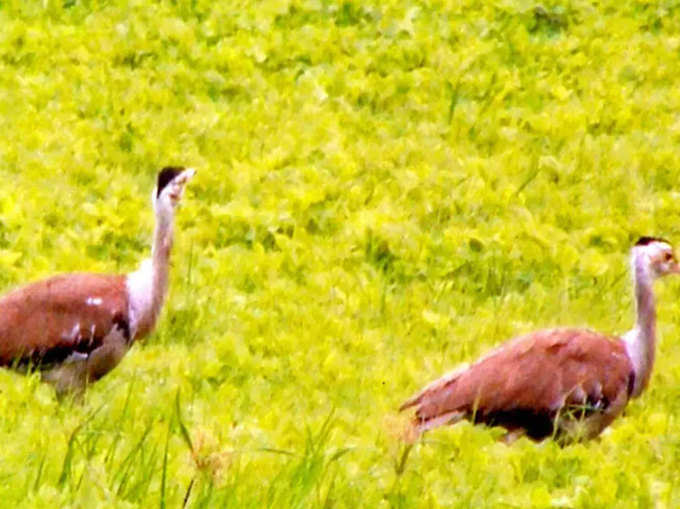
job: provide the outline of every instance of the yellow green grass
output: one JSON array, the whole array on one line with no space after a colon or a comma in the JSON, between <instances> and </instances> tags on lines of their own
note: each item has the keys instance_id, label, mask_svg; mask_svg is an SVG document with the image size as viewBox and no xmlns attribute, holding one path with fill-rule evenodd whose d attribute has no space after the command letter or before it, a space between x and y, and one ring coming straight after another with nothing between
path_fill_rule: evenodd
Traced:
<instances>
[{"instance_id":1,"label":"yellow green grass","mask_svg":"<svg viewBox=\"0 0 680 509\"><path fill-rule=\"evenodd\" d=\"M563 448L521 440L510 448L495 442L501 431L463 424L429 433L402 463L404 419L394 409L424 383L514 335L544 326L581 325L619 333L633 325L626 252L639 234L662 236L680 244L680 13L676 2L494 2L166 1L1 1L0 9L0 287L4 289L60 271L132 271L148 251L152 221L149 198L155 172L165 164L187 164L199 169L179 212L170 297L155 335L135 346L118 368L89 390L82 401L58 401L52 389L31 378L0 370L0 502L7 507L496 507L678 507L680 503L680 313L678 280L658 284L661 343L650 389L597 441Z\"/></svg>"}]
</instances>

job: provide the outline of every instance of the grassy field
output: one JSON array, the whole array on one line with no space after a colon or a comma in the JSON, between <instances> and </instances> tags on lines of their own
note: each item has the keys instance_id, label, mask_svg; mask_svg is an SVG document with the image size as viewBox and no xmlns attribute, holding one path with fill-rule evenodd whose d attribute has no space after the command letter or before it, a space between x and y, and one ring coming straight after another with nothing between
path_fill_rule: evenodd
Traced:
<instances>
[{"instance_id":1,"label":"grassy field","mask_svg":"<svg viewBox=\"0 0 680 509\"><path fill-rule=\"evenodd\" d=\"M495 441L502 431L462 424L428 433L403 464L400 438L406 419L395 408L423 384L513 335L551 325L582 325L617 334L634 323L627 260L629 246L642 234L663 236L680 245L680 6L674 1L380 1L335 3L327 0L214 2L209 0L176 1L0 0L0 289L68 270L131 271L148 252L153 222L148 200L156 171L166 164L187 164L199 169L179 213L170 296L156 333L133 348L118 368L88 391L82 401L58 401L51 386L0 369L0 505L7 507L583 507L680 507L680 280L658 284L660 349L650 388L598 441L563 448L521 440L509 448Z\"/></svg>"}]
</instances>

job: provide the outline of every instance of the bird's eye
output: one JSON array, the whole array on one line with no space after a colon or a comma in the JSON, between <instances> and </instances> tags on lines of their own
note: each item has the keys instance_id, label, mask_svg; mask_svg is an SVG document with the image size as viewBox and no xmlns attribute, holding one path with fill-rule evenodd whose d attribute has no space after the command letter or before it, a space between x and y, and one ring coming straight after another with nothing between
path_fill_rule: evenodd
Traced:
<instances>
[{"instance_id":1,"label":"bird's eye","mask_svg":"<svg viewBox=\"0 0 680 509\"><path fill-rule=\"evenodd\" d=\"M674 258L672 253L668 252L667 251L664 255L664 261L668 262L672 260Z\"/></svg>"}]
</instances>

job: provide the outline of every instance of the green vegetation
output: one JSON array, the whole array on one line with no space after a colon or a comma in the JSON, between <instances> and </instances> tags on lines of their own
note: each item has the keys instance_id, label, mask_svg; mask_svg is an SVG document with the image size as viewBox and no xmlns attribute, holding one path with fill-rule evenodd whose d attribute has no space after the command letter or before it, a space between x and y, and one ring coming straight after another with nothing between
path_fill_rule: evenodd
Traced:
<instances>
[{"instance_id":1,"label":"green vegetation","mask_svg":"<svg viewBox=\"0 0 680 509\"><path fill-rule=\"evenodd\" d=\"M496 442L500 431L462 424L427 434L402 464L404 420L394 409L428 381L514 335L546 325L582 325L618 333L632 326L627 250L639 234L664 236L680 244L680 14L677 2L404 1L334 2L323 0L243 2L186 1L0 0L0 286L3 290L62 270L129 271L148 253L152 220L148 199L156 170L166 164L190 164L199 170L179 212L170 297L156 333L131 351L118 368L87 392L83 401L58 401L51 387L0 369L0 502L7 507L370 507L680 507L680 309L677 280L658 284L661 343L651 387L598 441L564 448L521 440L510 448Z\"/></svg>"}]
</instances>

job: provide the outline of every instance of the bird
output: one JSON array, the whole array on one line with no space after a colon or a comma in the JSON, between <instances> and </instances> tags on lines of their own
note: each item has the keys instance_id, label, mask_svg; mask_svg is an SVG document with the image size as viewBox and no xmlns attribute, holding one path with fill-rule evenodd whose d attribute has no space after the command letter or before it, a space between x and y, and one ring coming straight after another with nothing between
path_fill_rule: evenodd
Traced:
<instances>
[{"instance_id":1,"label":"bird","mask_svg":"<svg viewBox=\"0 0 680 509\"><path fill-rule=\"evenodd\" d=\"M57 394L82 393L87 385L101 378L119 363L134 341L147 335L154 329L168 290L169 263L173 239L173 226L175 210L182 198L186 185L195 173L194 169L168 165L158 173L152 199L155 221L151 257L143 260L138 269L128 274L70 273L57 275L18 288L0 298L0 366L21 371L39 371L43 381L53 385Z\"/></svg>"},{"instance_id":2,"label":"bird","mask_svg":"<svg viewBox=\"0 0 680 509\"><path fill-rule=\"evenodd\" d=\"M653 280L666 275L679 273L680 269L671 245L665 239L645 236L640 238L631 249L630 259L636 309L636 321L633 329L619 337L612 337L586 329L559 328L536 331L510 340L466 368L456 370L434 381L400 407L400 411L415 407L415 414L408 427L412 442L427 430L466 419L473 423L506 428L502 440L509 444L522 436L538 442L550 437L563 444L595 438L621 414L630 399L638 397L648 385L655 358L656 330L656 313Z\"/></svg>"}]
</instances>

